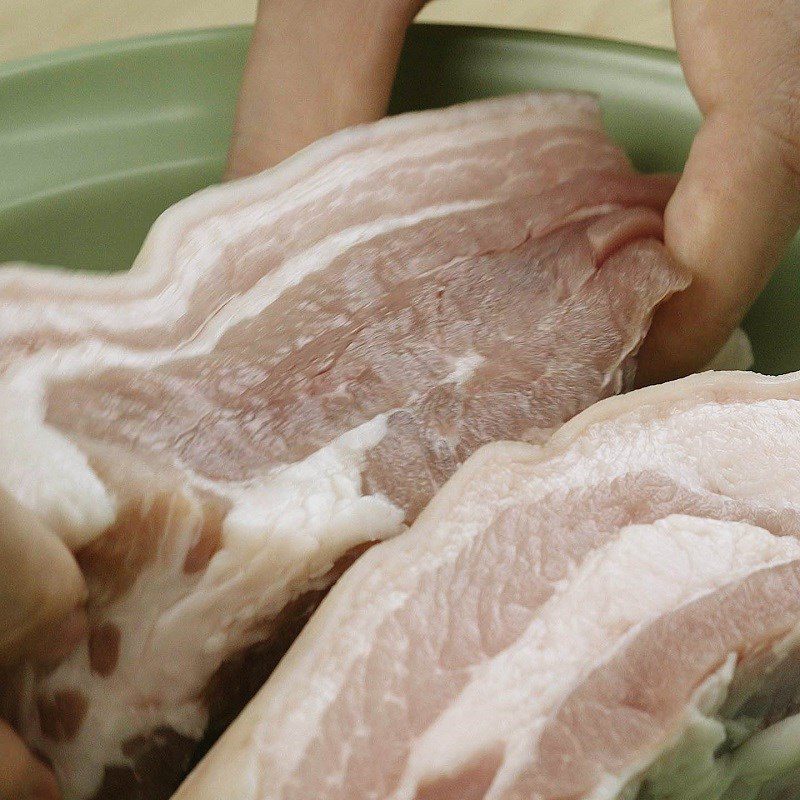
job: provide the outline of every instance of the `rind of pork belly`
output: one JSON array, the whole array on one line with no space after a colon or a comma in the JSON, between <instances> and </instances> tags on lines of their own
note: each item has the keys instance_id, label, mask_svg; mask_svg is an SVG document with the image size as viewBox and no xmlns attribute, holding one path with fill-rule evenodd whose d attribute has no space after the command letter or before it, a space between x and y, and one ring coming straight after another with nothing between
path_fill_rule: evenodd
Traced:
<instances>
[{"instance_id":1,"label":"rind of pork belly","mask_svg":"<svg viewBox=\"0 0 800 800\"><path fill-rule=\"evenodd\" d=\"M700 376L598 403L562 428L543 449L521 444L494 444L480 450L435 497L408 532L367 552L338 582L269 681L177 793L176 800L212 800L223 790L232 800L287 800L291 798L501 798L587 796L617 780L610 798L680 736L688 697L732 655L750 676L766 668L759 656L800 624L799 596L800 470L790 469L800 446L800 374L781 378L725 373ZM599 559L608 566L592 592L581 595ZM549 632L553 640L537 650L530 643ZM558 649L567 643L577 655L577 664ZM567 774L563 754L574 756Z\"/></svg>"},{"instance_id":2,"label":"rind of pork belly","mask_svg":"<svg viewBox=\"0 0 800 800\"><path fill-rule=\"evenodd\" d=\"M471 451L494 438L540 439L585 406L628 385L635 355L657 303L687 283L661 245L661 216L670 182L638 175L602 134L594 101L556 97L505 100L436 115L394 120L320 146L260 179L203 194L160 222L126 288L125 278L96 279L99 295L91 295L88 278L55 280L52 301L32 276L29 312L4 325L41 323L42 338L23 333L26 347L0 377L0 479L76 550L89 582L89 639L57 670L32 682L19 714L25 739L51 760L68 798L106 797L155 800L169 793L198 739L234 716L351 556L368 544L398 534ZM181 295L184 277L234 261L220 284L191 284L198 319L159 316ZM283 250L254 242L277 209L294 215ZM223 697L215 688L255 665L247 690ZM28 278L17 272L0 281L0 302L12 302ZM163 335L154 345L147 332L156 325ZM374 159L385 159L384 173L369 169ZM225 248L238 241L241 258ZM175 265L174 285L164 274Z\"/></svg>"},{"instance_id":3,"label":"rind of pork belly","mask_svg":"<svg viewBox=\"0 0 800 800\"><path fill-rule=\"evenodd\" d=\"M403 215L408 210L445 203L499 202L582 176L631 172L626 157L606 140L595 100L581 95L537 94L456 107L442 111L401 117L328 137L282 165L259 176L202 192L170 209L156 224L132 272L123 276L89 276L12 267L0 270L0 364L17 352L31 352L47 346L79 341L88 335L135 349L185 343L218 305L246 291L285 260L313 250L331 236L375 218ZM663 207L670 183L653 179L645 203ZM636 181L632 193L636 194L648 182Z\"/></svg>"}]
</instances>

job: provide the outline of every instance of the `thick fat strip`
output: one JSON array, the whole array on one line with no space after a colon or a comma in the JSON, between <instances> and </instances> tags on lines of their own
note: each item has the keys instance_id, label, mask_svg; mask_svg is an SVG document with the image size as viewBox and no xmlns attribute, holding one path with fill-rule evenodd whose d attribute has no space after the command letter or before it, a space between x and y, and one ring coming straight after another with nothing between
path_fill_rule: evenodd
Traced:
<instances>
[{"instance_id":1,"label":"thick fat strip","mask_svg":"<svg viewBox=\"0 0 800 800\"><path fill-rule=\"evenodd\" d=\"M599 403L562 428L543 449L519 444L495 444L478 452L433 500L409 532L366 553L337 584L272 677L176 796L182 800L212 800L223 789L232 800L304 798L414 797L421 798L590 796L601 787L611 797L680 739L691 694L733 654L737 671L762 677L769 664L751 660L791 634L800 621L799 565L793 553L800 530L800 471L790 468L800 447L800 375L773 379L736 372L700 376ZM596 559L620 550L627 525L653 525L675 513L705 520L691 524L732 547L727 564L699 542L681 550L679 537L653 561L648 586L670 586L666 594L648 597L626 565L619 564L618 591L595 594L594 602L611 604L598 617L587 600L558 609ZM560 631L539 656L562 667L561 637L588 624L583 634L612 619L621 620L613 649L591 648L556 702L532 720L530 706L541 701L523 655L541 628ZM690 564L721 572L695 593L672 580L657 581L658 574L679 572ZM560 773L563 752L572 757L576 772Z\"/></svg>"},{"instance_id":2,"label":"thick fat strip","mask_svg":"<svg viewBox=\"0 0 800 800\"><path fill-rule=\"evenodd\" d=\"M98 279L98 311L91 311L90 279L82 278L73 303L64 277L50 302L36 288L27 307L34 333L4 339L11 361L0 373L0 482L76 547L89 587L89 638L62 667L28 685L17 716L27 741L51 760L68 798L161 798L175 785L204 730L212 739L261 684L331 583L365 547L401 532L465 458L484 443L507 436L538 441L584 407L629 385L639 347L657 303L687 283L661 244L661 214L670 182L639 175L602 133L595 101L558 95L504 100L433 114L394 119L317 146L259 179L213 191L161 219L123 297L124 278ZM0 288L0 301L19 302L26 278L14 272ZM159 317L157 295L189 303L179 319Z\"/></svg>"}]
</instances>

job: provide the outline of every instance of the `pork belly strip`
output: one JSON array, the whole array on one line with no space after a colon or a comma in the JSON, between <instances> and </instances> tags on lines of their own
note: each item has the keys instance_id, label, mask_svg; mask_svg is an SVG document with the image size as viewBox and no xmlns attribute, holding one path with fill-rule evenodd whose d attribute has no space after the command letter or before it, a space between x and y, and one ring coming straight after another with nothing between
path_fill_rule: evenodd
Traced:
<instances>
[{"instance_id":1,"label":"pork belly strip","mask_svg":"<svg viewBox=\"0 0 800 800\"><path fill-rule=\"evenodd\" d=\"M229 720L263 681L330 583L363 547L401 532L460 463L478 447L499 437L538 440L584 407L626 386L655 305L688 283L664 253L660 216L670 183L638 175L603 133L595 101L580 95L533 95L402 117L332 137L262 176L204 192L163 215L130 276L52 276L12 268L0 281L5 367L0 378L0 483L75 548L89 584L90 637L55 673L28 681L15 717L27 741L50 759L68 798L162 798L178 783L197 741Z\"/></svg>"},{"instance_id":2,"label":"pork belly strip","mask_svg":"<svg viewBox=\"0 0 800 800\"><path fill-rule=\"evenodd\" d=\"M579 415L541 448L521 443L496 443L478 451L435 497L408 532L366 553L337 583L263 689L184 784L174 800L211 800L223 795L231 800L356 800L375 797L397 800L659 797L755 797L776 787L799 786L800 742L796 714L800 675L797 651L800 616L800 374L777 379L741 373L711 373L601 402Z\"/></svg>"},{"instance_id":3,"label":"pork belly strip","mask_svg":"<svg viewBox=\"0 0 800 800\"><path fill-rule=\"evenodd\" d=\"M533 236L563 223L570 213L586 214L593 206L648 207L660 211L671 193L674 180L660 176L630 178L634 174L625 156L606 137L595 100L587 95L531 94L467 104L444 111L421 112L347 130L317 143L275 169L235 183L213 187L177 204L157 221L130 273L102 276L52 270L32 270L20 264L0 269L0 354L85 338L88 329L94 337L135 349L185 344L221 305L241 295L294 258L290 271L299 274L304 259L321 269L329 259L358 240L365 241L388 231L414 231L407 214L442 221L445 230L429 231L453 256L510 245L525 224ZM530 201L534 210L514 227L464 237L455 220L460 211L473 224L473 206L486 207L488 219L501 217L490 207L513 199Z\"/></svg>"}]
</instances>

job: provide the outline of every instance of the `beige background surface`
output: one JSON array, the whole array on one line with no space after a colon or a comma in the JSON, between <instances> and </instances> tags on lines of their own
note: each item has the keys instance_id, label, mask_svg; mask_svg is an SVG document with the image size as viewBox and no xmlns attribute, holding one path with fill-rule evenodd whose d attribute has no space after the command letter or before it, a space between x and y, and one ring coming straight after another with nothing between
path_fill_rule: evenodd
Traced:
<instances>
[{"instance_id":1,"label":"beige background surface","mask_svg":"<svg viewBox=\"0 0 800 800\"><path fill-rule=\"evenodd\" d=\"M0 61L87 43L164 31L248 22L253 19L257 0L0 0ZM669 16L669 0L435 0L423 13L421 19L559 30L666 46L673 45Z\"/></svg>"}]
</instances>

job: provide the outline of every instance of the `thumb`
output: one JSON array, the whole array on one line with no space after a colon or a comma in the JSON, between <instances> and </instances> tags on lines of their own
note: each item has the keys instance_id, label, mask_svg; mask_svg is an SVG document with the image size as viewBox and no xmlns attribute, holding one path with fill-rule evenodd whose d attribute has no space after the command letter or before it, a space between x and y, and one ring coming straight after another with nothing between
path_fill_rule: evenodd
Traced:
<instances>
[{"instance_id":1,"label":"thumb","mask_svg":"<svg viewBox=\"0 0 800 800\"><path fill-rule=\"evenodd\" d=\"M86 590L80 570L71 553L57 536L6 492L0 490L0 575L8 576L0 584L0 666L10 666L26 657L45 666L55 663L67 655L82 634L83 628L83 613L81 609Z\"/></svg>"},{"instance_id":2,"label":"thumb","mask_svg":"<svg viewBox=\"0 0 800 800\"><path fill-rule=\"evenodd\" d=\"M708 115L693 145L686 169L665 212L665 243L678 262L689 270L693 278L690 288L673 297L658 310L651 331L641 351L638 380L643 383L661 382L701 368L710 360L759 294L800 224L800 138L790 131L775 131L746 115L721 109Z\"/></svg>"}]
</instances>

